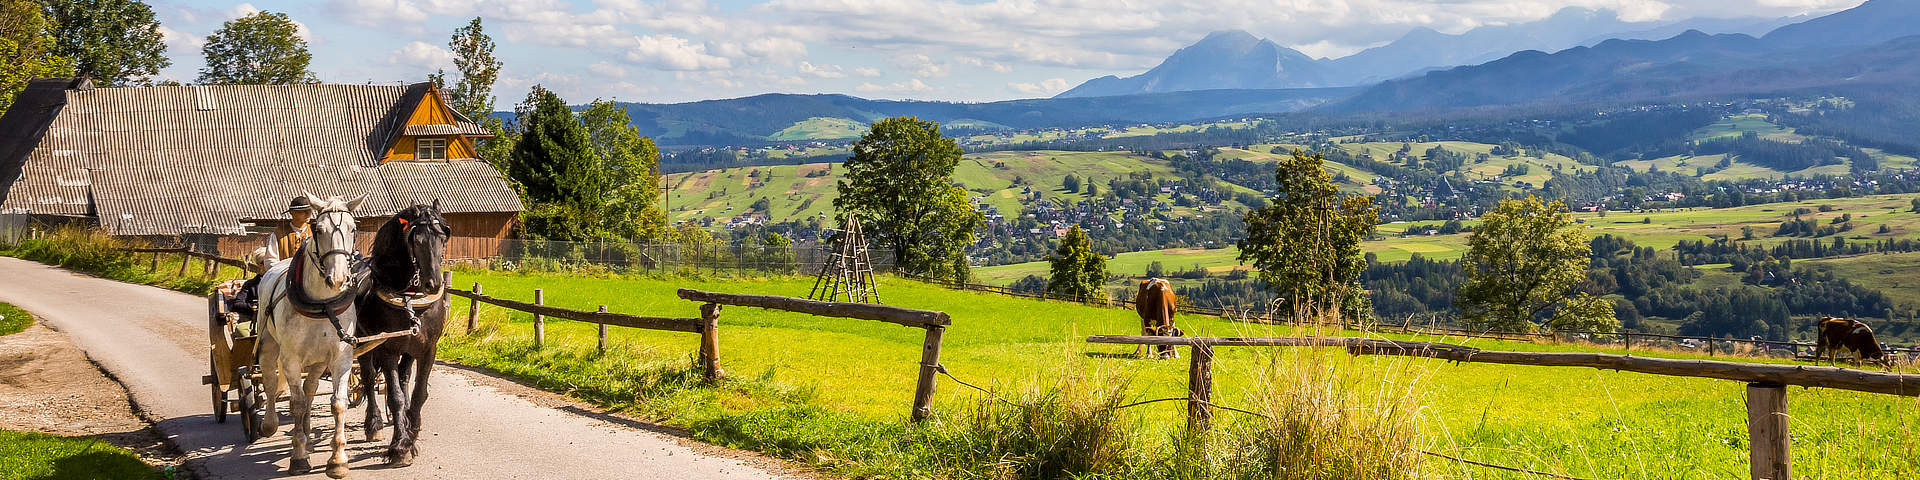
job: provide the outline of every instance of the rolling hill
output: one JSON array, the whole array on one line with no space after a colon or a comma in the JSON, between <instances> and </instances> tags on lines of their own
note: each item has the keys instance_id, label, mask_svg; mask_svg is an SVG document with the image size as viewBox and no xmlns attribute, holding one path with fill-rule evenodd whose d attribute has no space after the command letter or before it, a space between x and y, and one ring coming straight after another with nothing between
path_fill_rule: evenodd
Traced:
<instances>
[{"instance_id":1,"label":"rolling hill","mask_svg":"<svg viewBox=\"0 0 1920 480\"><path fill-rule=\"evenodd\" d=\"M1293 112L1353 93L1351 88L1313 89L1211 90L1090 98L1030 99L981 103L875 100L836 94L767 94L741 98L672 104L622 103L642 135L654 137L661 145L749 145L783 141L848 138L863 132L866 124L879 119L896 116L911 116L937 121L954 128L982 130L1030 129L1100 125L1180 122L1246 115Z\"/></svg>"}]
</instances>

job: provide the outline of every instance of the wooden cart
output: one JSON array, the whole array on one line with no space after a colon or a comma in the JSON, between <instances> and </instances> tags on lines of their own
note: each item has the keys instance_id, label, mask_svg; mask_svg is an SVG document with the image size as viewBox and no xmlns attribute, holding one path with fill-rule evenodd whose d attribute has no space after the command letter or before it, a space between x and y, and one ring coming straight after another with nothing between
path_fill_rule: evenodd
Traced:
<instances>
[{"instance_id":1,"label":"wooden cart","mask_svg":"<svg viewBox=\"0 0 1920 480\"><path fill-rule=\"evenodd\" d=\"M226 305L226 296L218 290L209 296L210 373L202 377L202 383L209 385L215 422L225 423L230 412L240 414L241 426L249 443L257 438L257 425L262 419L263 412L258 411L265 402L266 388L260 385L261 377L255 349L257 338L253 317L229 311ZM416 330L375 335L356 339L356 354L372 348L386 339L416 334ZM348 402L350 408L358 408L365 399L359 382L363 380L350 372L346 377L350 380Z\"/></svg>"}]
</instances>

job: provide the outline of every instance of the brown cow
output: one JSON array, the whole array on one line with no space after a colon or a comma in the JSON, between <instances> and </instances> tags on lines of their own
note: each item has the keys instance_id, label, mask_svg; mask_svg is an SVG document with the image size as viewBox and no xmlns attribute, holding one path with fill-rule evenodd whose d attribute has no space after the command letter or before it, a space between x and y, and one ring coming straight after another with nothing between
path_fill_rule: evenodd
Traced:
<instances>
[{"instance_id":1,"label":"brown cow","mask_svg":"<svg viewBox=\"0 0 1920 480\"><path fill-rule=\"evenodd\" d=\"M1889 362L1869 326L1855 319L1832 317L1823 317L1818 324L1818 336L1816 344L1816 358L1826 358L1830 364L1836 361L1839 353L1844 352L1850 353L1856 366L1860 360L1867 360L1890 368Z\"/></svg>"},{"instance_id":2,"label":"brown cow","mask_svg":"<svg viewBox=\"0 0 1920 480\"><path fill-rule=\"evenodd\" d=\"M1170 283L1166 279L1155 278L1142 281L1134 301L1135 307L1142 321L1142 336L1179 336L1183 333L1174 324L1174 316L1177 310L1177 297ZM1179 358L1176 348L1167 344L1154 348L1156 358ZM1136 357L1140 354L1140 349L1137 345L1135 352Z\"/></svg>"}]
</instances>

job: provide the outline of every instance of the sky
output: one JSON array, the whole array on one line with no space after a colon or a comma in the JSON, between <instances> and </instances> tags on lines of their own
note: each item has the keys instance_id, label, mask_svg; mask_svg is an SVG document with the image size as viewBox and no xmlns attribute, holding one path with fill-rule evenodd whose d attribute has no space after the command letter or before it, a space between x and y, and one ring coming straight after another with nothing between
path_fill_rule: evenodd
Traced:
<instances>
[{"instance_id":1,"label":"sky","mask_svg":"<svg viewBox=\"0 0 1920 480\"><path fill-rule=\"evenodd\" d=\"M1317 57L1337 57L1389 42L1418 26L1455 34L1479 26L1535 21L1566 7L1612 9L1626 21L1662 22L1698 17L1774 17L1833 11L1858 5L1862 0L981 0L665 0L340 0L164 1L152 1L174 63L161 76L190 83L204 64L200 51L205 39L225 21L260 10L286 13L298 23L313 55L312 70L327 83L412 83L437 70L454 70L447 44L452 31L477 16L499 45L495 53L505 64L495 91L498 109L507 110L538 83L577 105L596 99L654 103L672 103L773 93L838 93L870 98L976 102L1051 96L1100 75L1136 75L1212 31L1241 29Z\"/></svg>"}]
</instances>

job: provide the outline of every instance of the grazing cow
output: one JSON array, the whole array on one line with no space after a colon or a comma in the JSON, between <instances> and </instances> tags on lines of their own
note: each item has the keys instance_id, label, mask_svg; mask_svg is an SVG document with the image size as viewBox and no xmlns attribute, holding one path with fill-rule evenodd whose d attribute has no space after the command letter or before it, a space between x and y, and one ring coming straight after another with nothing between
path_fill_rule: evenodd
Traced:
<instances>
[{"instance_id":1,"label":"grazing cow","mask_svg":"<svg viewBox=\"0 0 1920 480\"><path fill-rule=\"evenodd\" d=\"M1155 278L1142 281L1134 301L1135 307L1142 321L1142 336L1179 336L1183 334L1174 324L1174 316L1177 310L1177 298L1170 283L1166 279ZM1168 344L1154 347L1156 358L1178 358L1177 350ZM1140 349L1137 345L1134 355L1139 356Z\"/></svg>"},{"instance_id":2,"label":"grazing cow","mask_svg":"<svg viewBox=\"0 0 1920 480\"><path fill-rule=\"evenodd\" d=\"M1868 360L1886 367L1891 365L1868 324L1853 319L1833 317L1823 317L1818 324L1818 337L1816 345L1816 358L1826 358L1830 364L1837 360L1838 354L1844 351L1849 353L1856 365L1862 360Z\"/></svg>"}]
</instances>

